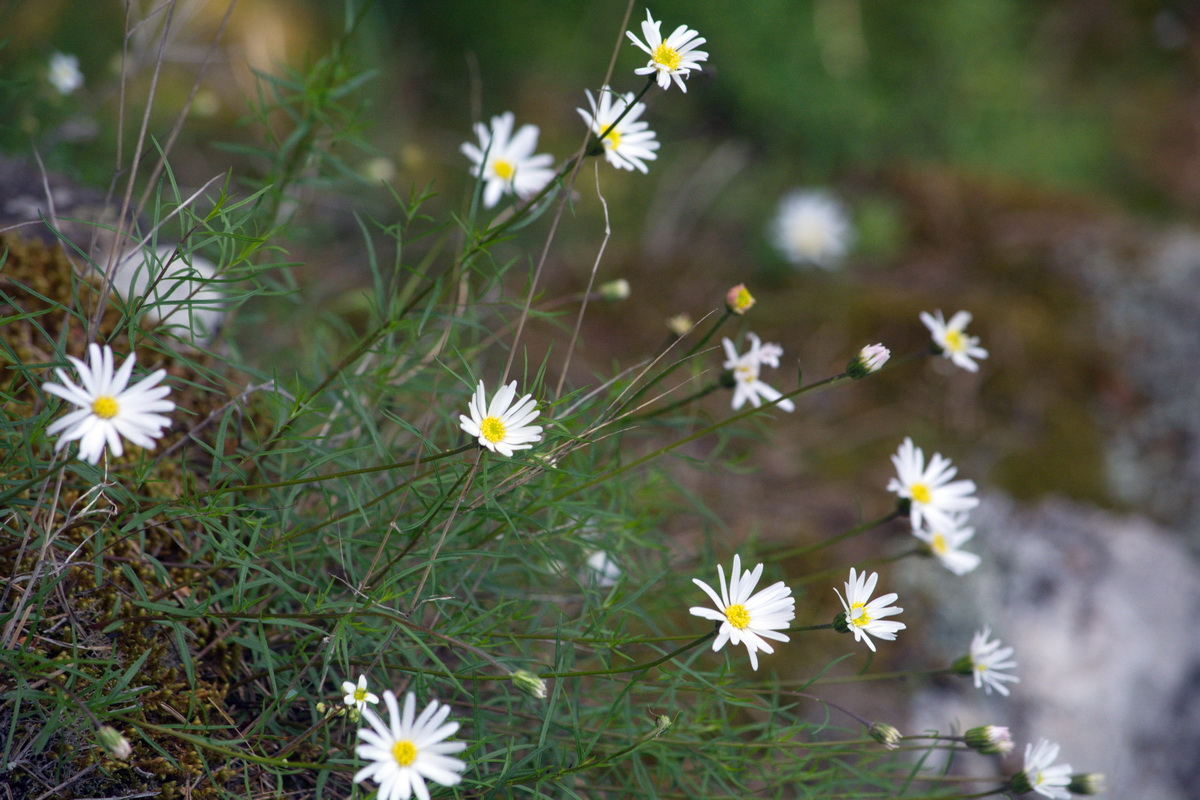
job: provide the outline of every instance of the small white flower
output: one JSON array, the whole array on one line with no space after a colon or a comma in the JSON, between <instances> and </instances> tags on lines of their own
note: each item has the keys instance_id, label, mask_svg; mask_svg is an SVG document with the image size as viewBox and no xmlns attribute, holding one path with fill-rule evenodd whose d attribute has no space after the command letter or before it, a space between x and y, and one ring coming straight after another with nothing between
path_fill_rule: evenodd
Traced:
<instances>
[{"instance_id":1,"label":"small white flower","mask_svg":"<svg viewBox=\"0 0 1200 800\"><path fill-rule=\"evenodd\" d=\"M1022 774L1029 788L1024 791L1032 790L1052 800L1070 800L1071 794L1066 788L1070 783L1071 765L1052 765L1059 753L1060 746L1042 737L1036 745L1027 744L1024 759L1024 769Z\"/></svg>"},{"instance_id":2,"label":"small white flower","mask_svg":"<svg viewBox=\"0 0 1200 800\"><path fill-rule=\"evenodd\" d=\"M477 437L480 445L510 458L516 450L528 449L542 438L542 427L528 425L541 414L533 397L527 393L514 404L517 384L515 380L499 389L493 397L489 406L486 400L484 384L480 379L475 395L469 403L470 416L460 415L461 428L472 437Z\"/></svg>"},{"instance_id":3,"label":"small white flower","mask_svg":"<svg viewBox=\"0 0 1200 800\"><path fill-rule=\"evenodd\" d=\"M976 489L974 482L969 480L951 481L957 472L949 460L935 453L925 468L923 449L914 446L911 438L907 437L891 459L896 468L898 477L890 480L886 489L910 500L910 516L913 529L920 529L924 523L934 530L946 530L954 526L953 513L966 511L978 505L978 499L972 496Z\"/></svg>"},{"instance_id":4,"label":"small white flower","mask_svg":"<svg viewBox=\"0 0 1200 800\"><path fill-rule=\"evenodd\" d=\"M781 393L759 379L761 367L765 365L777 368L783 351L779 344L762 344L758 336L750 332L747 336L751 344L750 349L743 355L738 354L732 341L724 337L722 341L727 360L723 366L732 371L735 383L732 404L733 410L738 410L748 401L756 408L761 406L763 397L768 403L782 397ZM784 411L791 412L795 407L790 398L777 402L777 407Z\"/></svg>"},{"instance_id":5,"label":"small white flower","mask_svg":"<svg viewBox=\"0 0 1200 800\"><path fill-rule=\"evenodd\" d=\"M346 693L343 701L346 706L354 707L361 712L368 703L377 704L379 700L378 696L367 690L367 680L365 674L361 674L357 684L347 681L342 683L342 691Z\"/></svg>"},{"instance_id":6,"label":"small white flower","mask_svg":"<svg viewBox=\"0 0 1200 800\"><path fill-rule=\"evenodd\" d=\"M83 86L84 79L79 67L79 60L75 55L56 52L51 55L48 71L48 79L52 86L62 95L69 95Z\"/></svg>"},{"instance_id":7,"label":"small white flower","mask_svg":"<svg viewBox=\"0 0 1200 800\"><path fill-rule=\"evenodd\" d=\"M988 351L979 346L979 338L966 334L965 329L972 319L972 314L964 310L956 313L947 324L944 320L941 310L937 310L934 315L921 311L920 318L923 324L930 330L933 341L941 350L944 357L949 359L956 365L966 370L974 372L978 370L978 366L973 359L987 359Z\"/></svg>"},{"instance_id":8,"label":"small white flower","mask_svg":"<svg viewBox=\"0 0 1200 800\"><path fill-rule=\"evenodd\" d=\"M969 657L975 688L984 688L989 695L993 688L1006 697L1010 692L1004 682L1020 682L1018 676L1003 673L1000 671L1017 667L1017 662L1010 659L1014 651L1012 647L1001 648L1001 640L988 641L991 632L989 627L985 626L984 630L976 632L970 645Z\"/></svg>"},{"instance_id":9,"label":"small white flower","mask_svg":"<svg viewBox=\"0 0 1200 800\"><path fill-rule=\"evenodd\" d=\"M1007 755L1014 747L1009 728L1001 726L986 725L969 729L964 733L965 744L981 753L991 755Z\"/></svg>"},{"instance_id":10,"label":"small white flower","mask_svg":"<svg viewBox=\"0 0 1200 800\"><path fill-rule=\"evenodd\" d=\"M123 438L148 450L155 448L155 441L172 422L159 412L172 412L176 404L164 399L170 392L169 387L158 385L167 373L162 368L131 386L129 381L136 357L132 352L115 374L112 347L90 344L88 364L71 356L66 357L77 369L82 387L72 382L61 368L54 370L62 384L44 383L42 389L80 407L47 427L47 435L63 431L55 446L56 452L75 440L80 440L79 458L96 465L107 446L116 458L123 454Z\"/></svg>"},{"instance_id":11,"label":"small white flower","mask_svg":"<svg viewBox=\"0 0 1200 800\"><path fill-rule=\"evenodd\" d=\"M179 328L194 342L203 344L211 340L224 318L224 295L212 287L218 270L212 262L197 255L182 255L174 245L161 245L152 255L148 250L140 248L124 257L118 264L112 276L112 289L127 303L138 297L145 297L145 318L162 327Z\"/></svg>"},{"instance_id":12,"label":"small white flower","mask_svg":"<svg viewBox=\"0 0 1200 800\"><path fill-rule=\"evenodd\" d=\"M645 174L649 171L644 161L657 159L656 152L660 146L655 133L648 129L648 122L638 120L646 107L643 102L634 105L603 139L605 159L616 168L629 170L636 169ZM590 91L586 92L591 112L578 108L578 112L597 137L606 131L634 100L634 92L618 95L606 86L600 91L598 104Z\"/></svg>"},{"instance_id":13,"label":"small white flower","mask_svg":"<svg viewBox=\"0 0 1200 800\"><path fill-rule=\"evenodd\" d=\"M595 550L586 558L586 565L591 573L591 578L598 587L609 587L614 586L621 576L622 572L619 566L612 558L608 552L601 550Z\"/></svg>"},{"instance_id":14,"label":"small white flower","mask_svg":"<svg viewBox=\"0 0 1200 800\"><path fill-rule=\"evenodd\" d=\"M476 123L474 129L479 141L479 145L468 142L461 145L461 151L473 162L472 175L485 181L483 200L485 207L490 208L496 205L504 194L509 193L524 197L537 193L554 178L553 157L547 154L534 155L540 130L532 124L523 125L513 134L514 116L511 111L492 118L490 129L481 123Z\"/></svg>"},{"instance_id":15,"label":"small white flower","mask_svg":"<svg viewBox=\"0 0 1200 800\"><path fill-rule=\"evenodd\" d=\"M777 213L770 227L771 240L786 260L797 266L813 265L829 270L837 267L849 250L852 238L852 229L848 215L840 201L826 191L794 190L780 200Z\"/></svg>"},{"instance_id":16,"label":"small white flower","mask_svg":"<svg viewBox=\"0 0 1200 800\"><path fill-rule=\"evenodd\" d=\"M835 590L843 604L845 627L854 634L856 641L863 641L874 652L876 648L870 636L886 640L894 640L898 631L907 628L904 623L882 619L903 612L903 608L887 606L898 598L897 593L890 593L873 600L869 600L878 580L878 573L872 573L868 576L865 572L857 575L853 566L850 571L849 581L845 583L845 597Z\"/></svg>"},{"instance_id":17,"label":"small white flower","mask_svg":"<svg viewBox=\"0 0 1200 800\"><path fill-rule=\"evenodd\" d=\"M853 379L858 380L879 370L890 358L890 350L881 344L867 345L847 364L846 374Z\"/></svg>"},{"instance_id":18,"label":"small white flower","mask_svg":"<svg viewBox=\"0 0 1200 800\"><path fill-rule=\"evenodd\" d=\"M705 607L691 607L690 614L722 623L712 649L717 652L727 641L735 645L745 643L753 669L758 669L757 651L773 653L773 648L765 639L787 642L791 639L785 634L776 632L787 628L794 617L795 601L790 588L780 581L752 595L765 567L759 563L753 571L741 571L740 555L735 555L728 585L722 567L718 565L720 596L705 582L694 578L693 582L705 592L716 606L716 610Z\"/></svg>"},{"instance_id":19,"label":"small white flower","mask_svg":"<svg viewBox=\"0 0 1200 800\"><path fill-rule=\"evenodd\" d=\"M402 717L394 693L388 689L383 696L389 712L390 727L370 708L363 708L363 716L371 727L359 728L358 735L362 742L355 747L358 757L374 762L356 772L353 779L357 784L369 778L379 785L377 797L381 800L408 800L414 793L422 800L429 800L430 796L425 780L431 780L443 786L456 786L467 766L463 761L450 755L468 747L466 742L443 742L460 728L457 722L445 723L451 708L432 700L415 720L415 697L411 692L406 695Z\"/></svg>"},{"instance_id":20,"label":"small white flower","mask_svg":"<svg viewBox=\"0 0 1200 800\"><path fill-rule=\"evenodd\" d=\"M691 70L701 70L700 62L708 60L708 53L694 49L707 41L698 37L698 32L681 25L664 41L660 31L661 21L655 21L647 9L647 20L641 23L644 43L630 31L626 32L632 43L651 56L646 67L635 70L638 75L657 75L657 83L663 89L669 89L672 77L682 91L686 93L686 86L682 79L688 76Z\"/></svg>"},{"instance_id":21,"label":"small white flower","mask_svg":"<svg viewBox=\"0 0 1200 800\"><path fill-rule=\"evenodd\" d=\"M981 561L979 555L958 549L974 536L975 528L965 526L966 514L951 514L952 525L942 527L924 527L912 529L913 535L927 544L929 550L947 569L960 576L970 572L977 568Z\"/></svg>"}]
</instances>

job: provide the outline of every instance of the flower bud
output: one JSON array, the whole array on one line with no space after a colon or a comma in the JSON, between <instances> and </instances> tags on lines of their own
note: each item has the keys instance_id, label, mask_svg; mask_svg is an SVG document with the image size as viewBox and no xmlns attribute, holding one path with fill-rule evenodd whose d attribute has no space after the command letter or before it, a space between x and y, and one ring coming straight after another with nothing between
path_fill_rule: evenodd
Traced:
<instances>
[{"instance_id":1,"label":"flower bud","mask_svg":"<svg viewBox=\"0 0 1200 800\"><path fill-rule=\"evenodd\" d=\"M602 298L609 301L619 301L627 299L631 293L631 287L627 280L622 278L607 282L599 286L598 291Z\"/></svg>"},{"instance_id":2,"label":"flower bud","mask_svg":"<svg viewBox=\"0 0 1200 800\"><path fill-rule=\"evenodd\" d=\"M525 693L538 699L545 699L547 695L547 687L544 681L535 674L529 671L521 669L514 672L509 676L516 688Z\"/></svg>"},{"instance_id":3,"label":"flower bud","mask_svg":"<svg viewBox=\"0 0 1200 800\"><path fill-rule=\"evenodd\" d=\"M669 729L672 726L673 722L672 718L668 715L657 715L655 722L655 731L654 735L657 736Z\"/></svg>"},{"instance_id":4,"label":"flower bud","mask_svg":"<svg viewBox=\"0 0 1200 800\"><path fill-rule=\"evenodd\" d=\"M965 732L964 739L969 747L983 754L994 755L1005 755L1013 750L1014 746L1008 727L988 725L969 729Z\"/></svg>"},{"instance_id":5,"label":"flower bud","mask_svg":"<svg viewBox=\"0 0 1200 800\"><path fill-rule=\"evenodd\" d=\"M100 746L110 757L121 760L128 760L133 752L128 740L119 732L111 726L103 725L97 731L97 738Z\"/></svg>"},{"instance_id":6,"label":"flower bud","mask_svg":"<svg viewBox=\"0 0 1200 800\"><path fill-rule=\"evenodd\" d=\"M1082 773L1078 774L1072 774L1070 782L1067 788L1071 793L1085 795L1095 795L1105 791L1105 776L1101 773Z\"/></svg>"},{"instance_id":7,"label":"flower bud","mask_svg":"<svg viewBox=\"0 0 1200 800\"><path fill-rule=\"evenodd\" d=\"M898 748L900 742L903 738L899 731L895 727L885 723L879 722L871 723L869 730L869 736L889 750L893 750Z\"/></svg>"},{"instance_id":8,"label":"flower bud","mask_svg":"<svg viewBox=\"0 0 1200 800\"><path fill-rule=\"evenodd\" d=\"M684 336L693 328L695 323L689 315L681 313L671 317L666 320L666 324L671 333L678 337Z\"/></svg>"},{"instance_id":9,"label":"flower bud","mask_svg":"<svg viewBox=\"0 0 1200 800\"><path fill-rule=\"evenodd\" d=\"M730 289L726 296L726 301L729 311L738 315L743 315L755 304L756 300L749 292L744 284L738 284Z\"/></svg>"},{"instance_id":10,"label":"flower bud","mask_svg":"<svg viewBox=\"0 0 1200 800\"><path fill-rule=\"evenodd\" d=\"M885 364L890 357L890 351L880 343L863 347L858 355L847 364L846 372L849 377L855 380L859 380L867 375L877 371Z\"/></svg>"}]
</instances>

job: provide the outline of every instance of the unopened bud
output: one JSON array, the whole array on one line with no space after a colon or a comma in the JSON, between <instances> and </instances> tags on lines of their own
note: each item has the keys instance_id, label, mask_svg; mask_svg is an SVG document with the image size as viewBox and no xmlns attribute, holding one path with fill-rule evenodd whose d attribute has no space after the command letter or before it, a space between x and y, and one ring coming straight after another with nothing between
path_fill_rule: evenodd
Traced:
<instances>
[{"instance_id":1,"label":"unopened bud","mask_svg":"<svg viewBox=\"0 0 1200 800\"><path fill-rule=\"evenodd\" d=\"M545 699L547 695L547 687L544 681L535 674L526 670L519 670L510 674L510 678L515 686L521 691L529 695L538 699Z\"/></svg>"},{"instance_id":2,"label":"unopened bud","mask_svg":"<svg viewBox=\"0 0 1200 800\"><path fill-rule=\"evenodd\" d=\"M666 324L671 333L679 337L684 336L693 328L695 323L689 315L681 313L671 317L666 320Z\"/></svg>"},{"instance_id":3,"label":"unopened bud","mask_svg":"<svg viewBox=\"0 0 1200 800\"><path fill-rule=\"evenodd\" d=\"M889 750L893 750L898 748L900 742L903 738L898 729L886 723L876 722L871 724L869 731L869 736Z\"/></svg>"},{"instance_id":4,"label":"unopened bud","mask_svg":"<svg viewBox=\"0 0 1200 800\"><path fill-rule=\"evenodd\" d=\"M1105 791L1105 776L1101 773L1082 773L1080 774L1072 774L1067 789L1074 794L1089 795L1095 795Z\"/></svg>"},{"instance_id":5,"label":"unopened bud","mask_svg":"<svg viewBox=\"0 0 1200 800\"><path fill-rule=\"evenodd\" d=\"M667 730L672 726L673 722L672 718L668 715L657 715L655 723L655 736L659 735Z\"/></svg>"},{"instance_id":6,"label":"unopened bud","mask_svg":"<svg viewBox=\"0 0 1200 800\"><path fill-rule=\"evenodd\" d=\"M877 371L885 364L890 357L890 350L881 344L875 344L864 347L855 358L847 364L846 372L849 377L855 380L861 379L867 375Z\"/></svg>"},{"instance_id":7,"label":"unopened bud","mask_svg":"<svg viewBox=\"0 0 1200 800\"><path fill-rule=\"evenodd\" d=\"M964 735L964 740L969 747L983 754L996 755L1005 755L1013 750L1014 746L1008 727L988 725L968 729Z\"/></svg>"},{"instance_id":8,"label":"unopened bud","mask_svg":"<svg viewBox=\"0 0 1200 800\"><path fill-rule=\"evenodd\" d=\"M726 297L727 308L733 313L739 315L743 315L755 304L756 300L750 293L744 284L738 284L729 290Z\"/></svg>"},{"instance_id":9,"label":"unopened bud","mask_svg":"<svg viewBox=\"0 0 1200 800\"><path fill-rule=\"evenodd\" d=\"M97 731L97 738L101 747L110 757L120 760L128 760L133 752L128 740L119 732L111 726L103 725Z\"/></svg>"},{"instance_id":10,"label":"unopened bud","mask_svg":"<svg viewBox=\"0 0 1200 800\"><path fill-rule=\"evenodd\" d=\"M631 287L627 280L622 278L607 282L599 286L598 291L602 298L609 301L619 301L627 299L631 293Z\"/></svg>"}]
</instances>

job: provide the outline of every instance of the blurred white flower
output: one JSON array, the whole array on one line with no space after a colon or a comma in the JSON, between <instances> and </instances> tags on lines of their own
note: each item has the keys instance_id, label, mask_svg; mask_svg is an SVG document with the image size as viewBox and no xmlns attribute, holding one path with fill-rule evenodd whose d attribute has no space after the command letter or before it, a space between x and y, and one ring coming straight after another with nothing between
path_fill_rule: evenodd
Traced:
<instances>
[{"instance_id":1,"label":"blurred white flower","mask_svg":"<svg viewBox=\"0 0 1200 800\"><path fill-rule=\"evenodd\" d=\"M1037 744L1027 744L1024 759L1024 769L1013 778L1010 789L1019 794L1034 791L1052 800L1070 800L1071 794L1067 788L1071 781L1071 765L1053 765L1059 754L1060 746L1042 737Z\"/></svg>"},{"instance_id":2,"label":"blurred white flower","mask_svg":"<svg viewBox=\"0 0 1200 800\"><path fill-rule=\"evenodd\" d=\"M708 53L694 49L707 41L698 37L698 32L681 25L664 41L660 31L661 21L655 21L647 9L647 18L641 25L644 42L638 39L632 31L626 31L627 35L635 45L651 56L646 67L635 70L638 75L657 75L657 83L663 89L669 89L672 77L682 91L686 93L686 85L681 78L689 76L690 70L701 70L700 62L708 60Z\"/></svg>"},{"instance_id":3,"label":"blurred white flower","mask_svg":"<svg viewBox=\"0 0 1200 800\"><path fill-rule=\"evenodd\" d=\"M161 368L132 386L129 381L136 357L132 352L114 375L114 357L111 347L91 344L89 348L89 363L67 356L78 372L82 386L72 382L61 367L54 370L62 384L44 383L43 390L80 407L47 427L49 435L64 431L55 445L56 452L75 440L80 440L79 458L96 465L107 446L116 458L123 454L123 438L148 450L155 448L155 441L172 422L159 412L172 412L176 404L164 398L170 393L170 387L158 385L167 374Z\"/></svg>"},{"instance_id":4,"label":"blurred white flower","mask_svg":"<svg viewBox=\"0 0 1200 800\"><path fill-rule=\"evenodd\" d=\"M882 619L900 613L904 609L888 605L898 598L897 593L889 593L874 600L870 599L878 580L878 573L859 573L852 566L848 582L844 584L846 593L844 597L835 589L844 607L844 632L852 632L856 640L864 642L874 652L876 648L870 636L886 640L894 640L898 631L906 628L906 624Z\"/></svg>"},{"instance_id":5,"label":"blurred white flower","mask_svg":"<svg viewBox=\"0 0 1200 800\"><path fill-rule=\"evenodd\" d=\"M1020 678L1000 671L1017 667L1017 661L1010 659L1014 652L1012 647L1001 648L1001 640L989 640L991 627L985 626L984 630L976 632L971 643L968 656L971 670L976 688L984 688L989 695L993 688L1006 697L1010 692L1004 682L1019 682Z\"/></svg>"},{"instance_id":6,"label":"blurred white flower","mask_svg":"<svg viewBox=\"0 0 1200 800\"><path fill-rule=\"evenodd\" d=\"M773 647L765 640L790 641L788 636L777 631L786 629L794 617L794 599L790 588L780 581L752 595L764 569L764 564L758 564L753 571L741 571L740 556L735 555L728 585L721 565L718 565L720 596L705 582L694 578L693 582L709 596L716 608L690 607L691 614L721 623L712 651L717 651L727 642L746 645L753 669L758 669L757 652L774 653Z\"/></svg>"},{"instance_id":7,"label":"blurred white flower","mask_svg":"<svg viewBox=\"0 0 1200 800\"><path fill-rule=\"evenodd\" d=\"M960 576L970 572L977 568L981 561L980 556L958 549L973 537L975 532L974 528L965 526L967 518L965 514L952 514L949 517L954 523L945 527L922 527L911 530L914 536L927 544L930 553L940 561L947 569Z\"/></svg>"},{"instance_id":8,"label":"blurred white flower","mask_svg":"<svg viewBox=\"0 0 1200 800\"><path fill-rule=\"evenodd\" d=\"M763 365L778 367L782 349L779 344L762 344L758 336L750 332L747 336L751 344L750 349L744 354L740 356L729 338L723 338L722 342L727 359L723 366L732 371L734 383L733 410L738 410L748 401L756 408L761 406L763 397L769 402L779 399L782 394L758 378ZM795 407L791 399L785 399L777 403L777 407L784 411L791 412Z\"/></svg>"},{"instance_id":9,"label":"blurred white flower","mask_svg":"<svg viewBox=\"0 0 1200 800\"><path fill-rule=\"evenodd\" d=\"M431 780L444 786L454 786L461 782L461 774L467 767L463 761L450 755L468 747L466 742L443 742L460 728L457 722L445 723L451 708L434 700L416 718L414 695L410 692L406 694L402 716L393 692L389 690L383 694L389 713L390 727L371 708L364 708L362 714L370 726L357 730L361 743L356 746L356 755L372 762L358 771L352 779L357 783L370 779L378 783L378 800L408 800L414 793L422 800L429 800L430 794L424 781Z\"/></svg>"},{"instance_id":10,"label":"blurred white flower","mask_svg":"<svg viewBox=\"0 0 1200 800\"><path fill-rule=\"evenodd\" d=\"M360 711L364 709L368 703L377 704L380 698L367 690L367 680L365 674L360 674L357 684L347 681L343 682L342 691L346 693L343 701L346 706L353 707Z\"/></svg>"},{"instance_id":11,"label":"blurred white flower","mask_svg":"<svg viewBox=\"0 0 1200 800\"><path fill-rule=\"evenodd\" d=\"M601 550L595 550L588 556L585 563L591 574L591 578L598 587L609 587L614 586L621 576L622 572L619 566L612 558L608 552Z\"/></svg>"},{"instance_id":12,"label":"blurred white flower","mask_svg":"<svg viewBox=\"0 0 1200 800\"><path fill-rule=\"evenodd\" d=\"M84 79L79 67L79 60L75 55L56 52L51 55L48 71L48 79L52 86L62 95L70 95L83 86Z\"/></svg>"},{"instance_id":13,"label":"blurred white flower","mask_svg":"<svg viewBox=\"0 0 1200 800\"><path fill-rule=\"evenodd\" d=\"M475 394L469 404L470 417L460 414L460 427L471 436L477 438L480 445L510 458L516 450L528 449L542 438L542 427L528 425L541 414L532 395L526 394L514 404L517 384L515 380L499 389L488 405L485 394L484 383L480 380Z\"/></svg>"},{"instance_id":14,"label":"blurred white flower","mask_svg":"<svg viewBox=\"0 0 1200 800\"><path fill-rule=\"evenodd\" d=\"M640 102L633 105L603 140L603 147L606 160L616 168L629 170L636 169L645 174L649 171L644 161L657 159L656 152L660 146L655 133L648 129L648 122L638 120L647 106ZM606 131L634 100L635 95L631 92L621 95L615 93L606 85L600 92L598 104L589 89L586 93L591 112L578 108L578 112L597 137Z\"/></svg>"},{"instance_id":15,"label":"blurred white flower","mask_svg":"<svg viewBox=\"0 0 1200 800\"><path fill-rule=\"evenodd\" d=\"M174 245L162 245L152 252L144 248L139 248L123 257L114 270L112 277L112 290L128 304L138 297L144 298L145 319L161 327L180 329L193 343L204 344L211 341L225 316L224 295L215 288L216 265L199 255L178 253Z\"/></svg>"},{"instance_id":16,"label":"blurred white flower","mask_svg":"<svg viewBox=\"0 0 1200 800\"><path fill-rule=\"evenodd\" d=\"M828 270L837 267L848 252L852 238L852 229L848 215L840 201L827 192L815 190L792 190L780 200L777 213L770 227L771 240L784 258L796 266L814 265Z\"/></svg>"},{"instance_id":17,"label":"blurred white flower","mask_svg":"<svg viewBox=\"0 0 1200 800\"><path fill-rule=\"evenodd\" d=\"M473 126L480 145L468 142L461 145L461 151L472 161L471 175L484 180L483 201L486 208L494 207L505 193L524 197L535 194L545 187L554 178L553 157L547 154L534 155L540 130L535 125L525 124L513 134L514 116L511 111L492 117L490 129L479 122Z\"/></svg>"},{"instance_id":18,"label":"blurred white flower","mask_svg":"<svg viewBox=\"0 0 1200 800\"><path fill-rule=\"evenodd\" d=\"M914 446L911 438L906 437L896 454L891 457L899 476L889 481L886 489L910 500L910 519L914 530L926 525L935 530L948 530L954 526L954 513L966 511L978 505L978 499L972 496L976 489L974 482L969 480L951 481L957 472L949 460L935 453L925 468L923 449Z\"/></svg>"},{"instance_id":19,"label":"blurred white flower","mask_svg":"<svg viewBox=\"0 0 1200 800\"><path fill-rule=\"evenodd\" d=\"M974 372L978 370L978 366L973 359L987 359L988 351L979 346L979 338L966 334L965 329L972 319L972 314L964 310L956 313L947 324L944 320L941 310L937 310L934 315L921 311L920 318L923 324L930 330L932 338L944 357L949 359L956 365L966 370Z\"/></svg>"},{"instance_id":20,"label":"blurred white flower","mask_svg":"<svg viewBox=\"0 0 1200 800\"><path fill-rule=\"evenodd\" d=\"M965 744L983 754L992 755L1007 755L1014 747L1009 728L1001 726L986 725L968 729L964 734Z\"/></svg>"}]
</instances>

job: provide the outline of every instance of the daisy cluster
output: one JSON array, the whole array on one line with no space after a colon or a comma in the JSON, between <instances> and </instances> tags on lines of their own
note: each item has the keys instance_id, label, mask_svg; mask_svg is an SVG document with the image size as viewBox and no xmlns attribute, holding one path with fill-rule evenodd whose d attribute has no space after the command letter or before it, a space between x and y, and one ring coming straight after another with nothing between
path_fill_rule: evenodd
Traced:
<instances>
[{"instance_id":1,"label":"daisy cluster","mask_svg":"<svg viewBox=\"0 0 1200 800\"><path fill-rule=\"evenodd\" d=\"M609 164L618 169L648 173L647 162L655 160L660 144L655 133L642 118L647 105L639 100L655 82L664 91L675 85L685 93L687 88L685 80L708 59L708 54L698 49L706 40L684 24L664 38L661 32L662 21L656 21L647 9L647 19L641 23L642 37L626 32L632 43L650 57L646 65L635 70L635 74L647 76L647 82L640 94L618 91L606 85L595 94L585 89L588 108L576 109L593 137L585 155L602 155ZM525 124L514 130L515 116L511 111L491 117L490 125L474 124L477 142L464 142L460 151L471 161L470 174L482 183L482 202L485 208L495 207L506 194L524 199L540 196L566 171L553 169L552 155L536 153L540 131L537 125Z\"/></svg>"}]
</instances>

